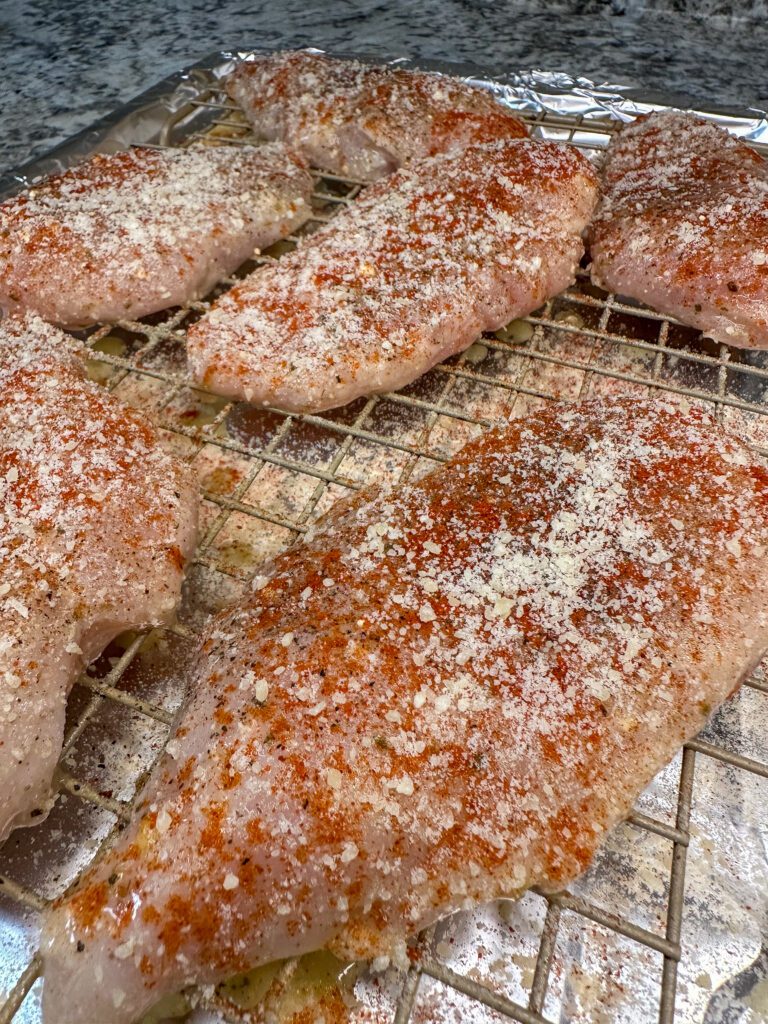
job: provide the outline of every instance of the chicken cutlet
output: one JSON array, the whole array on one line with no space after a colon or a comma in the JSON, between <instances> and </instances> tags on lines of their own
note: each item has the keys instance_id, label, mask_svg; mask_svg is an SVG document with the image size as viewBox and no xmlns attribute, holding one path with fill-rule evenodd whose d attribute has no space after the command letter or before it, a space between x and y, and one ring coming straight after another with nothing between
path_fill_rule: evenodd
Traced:
<instances>
[{"instance_id":1,"label":"chicken cutlet","mask_svg":"<svg viewBox=\"0 0 768 1024\"><path fill-rule=\"evenodd\" d=\"M342 176L369 182L387 175L408 161L443 152L458 153L469 145L528 136L525 125L497 101L490 92L454 78L415 71L367 65L355 61L330 58L318 53L298 51L259 56L239 64L225 84L230 97L241 107L259 136L283 141L300 151L313 165Z\"/></svg>"},{"instance_id":2,"label":"chicken cutlet","mask_svg":"<svg viewBox=\"0 0 768 1024\"><path fill-rule=\"evenodd\" d=\"M473 441L449 462L415 484L352 499L269 566L246 602L214 619L202 640L189 705L128 829L77 889L51 910L44 931L44 1020L61 1024L128 1024L165 993L190 983L210 983L259 964L326 946L343 958L392 957L403 963L407 937L458 907L539 886L557 891L586 868L607 831L626 816L640 791L752 669L768 645L768 473L741 443L725 434L701 411L666 402L615 399L554 406Z\"/></svg>"},{"instance_id":3,"label":"chicken cutlet","mask_svg":"<svg viewBox=\"0 0 768 1024\"><path fill-rule=\"evenodd\" d=\"M602 198L589 234L593 281L602 288L640 301L697 328L720 343L750 348L768 348L768 163L749 146L721 128L687 113L655 113L620 128L609 146L603 176Z\"/></svg>"},{"instance_id":4,"label":"chicken cutlet","mask_svg":"<svg viewBox=\"0 0 768 1024\"><path fill-rule=\"evenodd\" d=\"M34 316L0 323L0 839L16 826L37 823L51 804L51 782L62 745L66 697L76 678L114 636L129 628L169 621L179 599L183 567L193 548L196 518L195 495L188 469L164 452L150 423L88 379L76 342Z\"/></svg>"},{"instance_id":5,"label":"chicken cutlet","mask_svg":"<svg viewBox=\"0 0 768 1024\"><path fill-rule=\"evenodd\" d=\"M370 187L362 197L275 264L258 269L224 295L188 332L188 356L194 379L217 393L295 411L318 411L346 404L359 396L400 388L449 356L470 346L483 330L494 330L534 309L572 283L583 250L582 235L596 199L596 177L588 161L577 150L554 143L520 140L470 148L457 156L440 155L417 162Z\"/></svg>"},{"instance_id":6,"label":"chicken cutlet","mask_svg":"<svg viewBox=\"0 0 768 1024\"><path fill-rule=\"evenodd\" d=\"M261 147L198 147L181 150L137 148L111 155L97 154L79 166L37 183L0 204L0 309L7 313L34 312L50 322L69 328L140 317L203 296L214 284L259 250L296 229L310 214L311 177L303 163L278 144Z\"/></svg>"}]
</instances>

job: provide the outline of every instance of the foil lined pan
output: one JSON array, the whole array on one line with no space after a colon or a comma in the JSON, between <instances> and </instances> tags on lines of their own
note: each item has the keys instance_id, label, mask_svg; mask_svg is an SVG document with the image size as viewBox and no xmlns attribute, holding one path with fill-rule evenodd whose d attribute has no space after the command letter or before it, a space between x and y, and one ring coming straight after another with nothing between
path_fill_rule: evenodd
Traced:
<instances>
[{"instance_id":1,"label":"foil lined pan","mask_svg":"<svg viewBox=\"0 0 768 1024\"><path fill-rule=\"evenodd\" d=\"M562 897L551 901L534 892L515 902L503 900L454 915L420 937L411 972L379 964L379 972L317 959L283 965L278 978L262 972L164 1004L152 1018L153 1022L191 1012L192 1024L217 1024L225 1020L286 1020L286 1005L309 1007L307 1021L338 1021L338 1007L329 1009L329 993L340 995L344 1019L353 1023L492 1024L511 1018L530 1024L547 1021L575 1024L646 1024L655 1020L702 1024L756 1024L768 1018L768 685L759 669L754 682L718 713L695 749L686 750L654 780L637 804L635 817L657 822L656 829L625 823L610 836L591 869ZM198 104L214 95L235 63L258 51L217 52L173 75L55 149L0 179L0 197L47 174L66 169L95 151L116 151L138 143L175 143L217 116ZM453 74L494 92L504 104L532 119L554 138L564 125L572 138L579 125L592 126L582 145L597 153L610 133L600 136L599 125L676 105L675 98L540 70L517 72L397 58L387 63ZM713 108L700 112L757 146L768 146L768 115L763 111ZM89 847L71 846L72 878L84 867L111 823L95 826ZM0 1015L1 1020L32 1024L39 1019L34 988L14 1016ZM737 400L768 407L764 387L747 377ZM707 743L738 754L763 770L750 770L706 754ZM694 389L705 385L684 373L670 360L670 380ZM621 351L620 372L643 375L632 353ZM765 446L768 436L759 414L751 439ZM4 909L0 905L0 966L13 956L3 948ZM555 338L562 348L581 343L581 334ZM743 361L764 367L761 354L749 354ZM3 975L18 976L22 954L17 960ZM679 964L669 951L679 943L683 950ZM60 813L65 839L68 827L66 806ZM701 366L702 381L712 367ZM29 958L32 938L22 952Z\"/></svg>"}]
</instances>

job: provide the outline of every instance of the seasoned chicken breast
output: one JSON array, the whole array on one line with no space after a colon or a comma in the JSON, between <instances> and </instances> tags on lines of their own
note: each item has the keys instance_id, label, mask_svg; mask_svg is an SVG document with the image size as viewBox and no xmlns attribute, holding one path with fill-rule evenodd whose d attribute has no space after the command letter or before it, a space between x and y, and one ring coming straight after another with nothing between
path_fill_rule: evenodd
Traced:
<instances>
[{"instance_id":1,"label":"seasoned chicken breast","mask_svg":"<svg viewBox=\"0 0 768 1024\"><path fill-rule=\"evenodd\" d=\"M220 299L188 333L188 355L194 379L217 392L294 411L317 411L344 404L359 396L402 387L443 359L469 346L483 330L493 330L532 310L570 284L583 251L581 235L596 199L596 179L588 161L572 148L553 143L524 140L471 148L456 156L443 155L420 161L369 188L363 196L276 264L255 271Z\"/></svg>"},{"instance_id":2,"label":"seasoned chicken breast","mask_svg":"<svg viewBox=\"0 0 768 1024\"><path fill-rule=\"evenodd\" d=\"M342 957L404 956L406 937L457 907L538 886L556 891L585 869L607 830L627 815L638 793L740 682L768 647L768 473L747 451L698 411L626 398L550 408L481 437L419 483L344 504L313 536L274 560L249 601L213 620L201 644L191 703L132 823L113 849L48 916L43 942L45 1022L128 1024L165 993L191 982L211 983L249 967L327 945Z\"/></svg>"},{"instance_id":3,"label":"seasoned chicken breast","mask_svg":"<svg viewBox=\"0 0 768 1024\"><path fill-rule=\"evenodd\" d=\"M655 113L622 127L610 144L604 169L602 198L590 232L593 280L602 288L637 299L698 329L721 343L752 348L768 348L768 164L752 148L723 129L687 113Z\"/></svg>"},{"instance_id":4,"label":"seasoned chicken breast","mask_svg":"<svg viewBox=\"0 0 768 1024\"><path fill-rule=\"evenodd\" d=\"M63 174L52 176L0 204L0 309L7 313L33 311L52 323L72 327L138 317L199 297L258 250L291 232L309 217L312 179L305 167L280 145L264 147L200 147L181 150L138 148L112 155L99 154Z\"/></svg>"},{"instance_id":5,"label":"seasoned chicken breast","mask_svg":"<svg viewBox=\"0 0 768 1024\"><path fill-rule=\"evenodd\" d=\"M527 128L488 91L451 77L335 59L316 53L297 51L258 56L239 64L225 84L231 98L240 105L259 136L283 141L300 152L315 166L347 177L367 181L385 176L406 162L442 152L458 153L469 145L528 136Z\"/></svg>"},{"instance_id":6,"label":"seasoned chicken breast","mask_svg":"<svg viewBox=\"0 0 768 1024\"><path fill-rule=\"evenodd\" d=\"M169 621L179 599L183 565L193 549L196 514L194 489L187 469L164 452L150 423L87 379L75 342L35 317L6 321L0 323L0 839L16 826L39 822L50 804L50 785L62 743L67 692L83 669L115 635L128 628Z\"/></svg>"},{"instance_id":7,"label":"seasoned chicken breast","mask_svg":"<svg viewBox=\"0 0 768 1024\"><path fill-rule=\"evenodd\" d=\"M225 86L232 99L241 105L258 136L285 141L316 167L362 181L374 181L408 162L441 153L461 153L468 145L527 136L527 128L489 92L453 78L400 69L375 67L302 50L284 53L272 53L244 61L230 74Z\"/></svg>"}]
</instances>

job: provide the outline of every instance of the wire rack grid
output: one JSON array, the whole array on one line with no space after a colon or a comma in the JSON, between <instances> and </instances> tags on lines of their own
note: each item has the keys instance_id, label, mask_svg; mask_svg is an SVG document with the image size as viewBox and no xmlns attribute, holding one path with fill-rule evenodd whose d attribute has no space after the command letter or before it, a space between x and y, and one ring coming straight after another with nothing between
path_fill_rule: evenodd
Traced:
<instances>
[{"instance_id":1,"label":"wire rack grid","mask_svg":"<svg viewBox=\"0 0 768 1024\"><path fill-rule=\"evenodd\" d=\"M60 797L50 817L38 827L13 833L0 854L1 987L0 1024L30 1024L39 1019L39 917L48 902L72 886L99 850L107 846L130 816L133 800L160 753L184 696L178 667L208 613L242 592L262 561L298 538L339 496L379 480L400 484L442 462L485 426L527 413L553 399L576 400L590 394L664 390L708 403L726 426L741 431L763 456L768 455L768 360L712 343L675 321L596 288L582 269L574 286L530 316L486 337L398 393L374 396L322 415L296 415L229 402L189 383L184 370L184 332L216 296L255 266L278 258L299 240L294 236L268 250L218 286L210 299L145 319L101 326L87 334L91 375L120 396L151 413L171 447L196 466L202 483L202 536L190 571L179 625L121 636L82 677L69 698L66 738L57 779ZM639 803L623 831L657 845L662 866L655 917L637 913L591 892L589 881L570 892L525 897L535 926L526 941L527 969L498 976L458 955L441 926L420 939L412 969L396 978L387 1018L396 1022L511 1019L527 1024L590 1019L590 1000L574 990L573 966L596 935L655 975L649 988L654 998L637 1019L667 1023L688 1018L689 1007L676 1005L679 966L692 952L685 944L687 852L696 838L691 822L701 764L738 775L739 787L760 789L768 778L768 749L716 728L689 743L667 774L668 806ZM212 86L169 120L157 143L236 145L253 141L241 112ZM570 142L594 154L608 143L613 123L541 114L527 118L535 136ZM313 218L301 232L314 230L357 196L363 184L317 172ZM199 1003L216 1019L239 1016L216 992ZM758 669L744 692L764 710L768 685ZM513 927L501 954L507 965L518 960ZM629 1020L601 998L601 1019ZM582 952L571 956L568 978L562 935ZM470 919L464 948L478 942Z\"/></svg>"}]
</instances>

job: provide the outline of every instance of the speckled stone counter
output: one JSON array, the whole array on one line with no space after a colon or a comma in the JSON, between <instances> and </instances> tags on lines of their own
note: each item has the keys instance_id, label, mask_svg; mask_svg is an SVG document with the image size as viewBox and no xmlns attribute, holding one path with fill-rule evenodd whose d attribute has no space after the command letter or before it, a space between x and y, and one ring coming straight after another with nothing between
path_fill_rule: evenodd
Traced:
<instances>
[{"instance_id":1,"label":"speckled stone counter","mask_svg":"<svg viewBox=\"0 0 768 1024\"><path fill-rule=\"evenodd\" d=\"M0 170L5 170L46 150L171 72L214 49L253 46L284 47L307 45L371 54L466 60L513 70L536 67L581 74L597 80L643 85L657 90L685 92L693 101L768 107L768 77L765 72L768 43L765 0L706 0L695 4L696 16L674 9L694 5L687 0L581 0L550 3L461 0L269 0L157 3L153 0L80 0L69 2L0 0L0 63L3 73L4 98L0 112Z\"/></svg>"}]
</instances>

